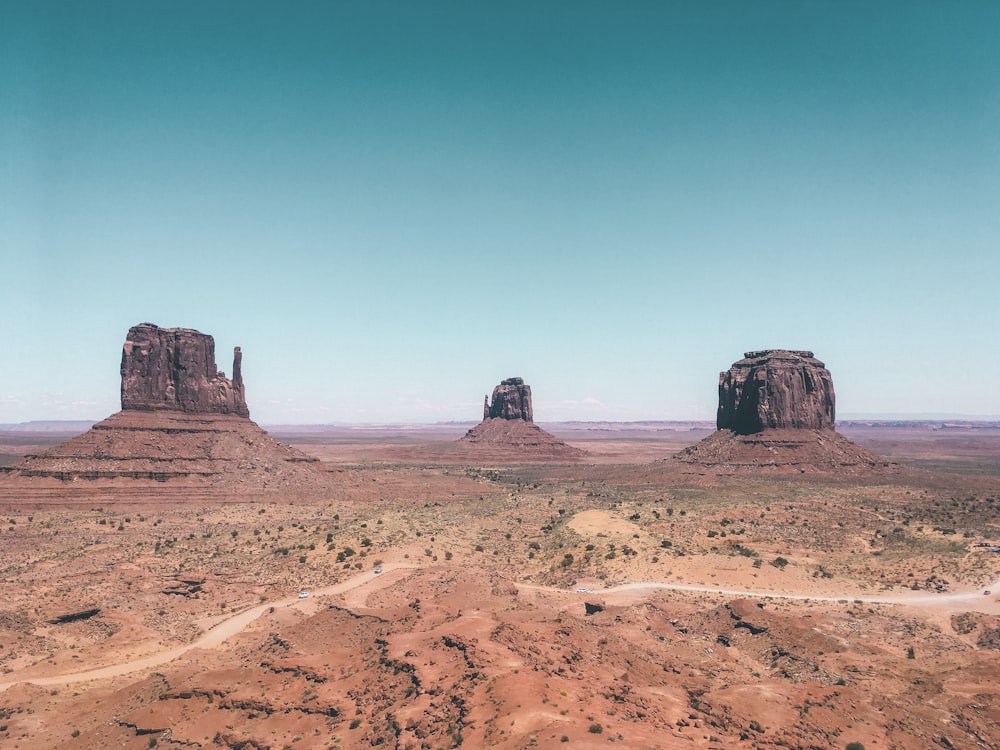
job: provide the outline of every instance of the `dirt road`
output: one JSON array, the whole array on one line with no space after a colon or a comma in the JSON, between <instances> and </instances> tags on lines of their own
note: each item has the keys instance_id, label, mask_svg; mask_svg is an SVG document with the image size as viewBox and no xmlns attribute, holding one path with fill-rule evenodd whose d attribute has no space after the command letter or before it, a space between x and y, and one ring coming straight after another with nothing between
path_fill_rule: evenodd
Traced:
<instances>
[{"instance_id":1,"label":"dirt road","mask_svg":"<svg viewBox=\"0 0 1000 750\"><path fill-rule=\"evenodd\" d=\"M308 598L302 599L295 595L254 606L219 622L190 644L163 651L140 659L85 671L40 677L23 677L0 683L0 693L13 685L28 682L41 686L70 684L120 676L149 669L169 662L192 650L217 648L228 639L247 628L249 624L271 608L290 607L310 615L323 606L316 598L351 592L350 606L362 606L370 591L393 584L421 566L394 564L386 564L381 575L372 571L361 573L343 582L312 590ZM659 582L633 582L605 588L586 589L575 593L602 596L618 594L638 594L660 590L703 593L752 598L766 598L805 601L834 602L849 600L871 603L942 606L959 609L997 613L1000 609L997 595L984 596L982 591L942 594L915 592L875 596L844 595L840 596L766 592ZM568 593L565 589L527 584L518 584L519 588L540 591ZM1000 579L989 590L1000 593Z\"/></svg>"},{"instance_id":2,"label":"dirt road","mask_svg":"<svg viewBox=\"0 0 1000 750\"><path fill-rule=\"evenodd\" d=\"M10 681L0 682L0 693L15 684L27 682L42 686L67 684L114 677L148 669L167 663L195 649L210 649L218 647L229 638L243 631L252 622L271 608L291 607L310 615L321 607L316 597L340 594L356 588L365 587L370 591L389 585L400 578L399 571L405 571L415 566L387 565L383 574L379 575L371 571L359 574L343 582L311 590L308 598L300 599L298 594L254 606L219 622L191 643L132 661L116 664L85 671L50 676L24 677Z\"/></svg>"}]
</instances>

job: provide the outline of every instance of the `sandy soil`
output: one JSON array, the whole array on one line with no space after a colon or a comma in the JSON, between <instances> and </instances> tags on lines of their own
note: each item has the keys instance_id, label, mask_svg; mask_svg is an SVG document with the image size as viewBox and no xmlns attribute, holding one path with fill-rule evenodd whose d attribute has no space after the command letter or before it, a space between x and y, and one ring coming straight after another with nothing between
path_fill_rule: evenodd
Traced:
<instances>
[{"instance_id":1,"label":"sandy soil","mask_svg":"<svg viewBox=\"0 0 1000 750\"><path fill-rule=\"evenodd\" d=\"M952 474L910 470L878 477L687 477L655 461L677 450L676 433L575 440L592 455L580 465L496 462L461 464L403 459L383 434L346 446L342 434L323 445L321 435L299 446L342 470L326 495L175 496L167 486L80 490L70 507L34 506L31 495L0 484L3 600L0 611L0 746L22 748L548 747L841 748L858 741L867 748L998 747L1000 741L1000 555L989 551L1000 538L1000 479L981 467L993 436L944 440L939 456L922 432L908 458L905 436L891 435L897 460L957 468Z\"/></svg>"}]
</instances>

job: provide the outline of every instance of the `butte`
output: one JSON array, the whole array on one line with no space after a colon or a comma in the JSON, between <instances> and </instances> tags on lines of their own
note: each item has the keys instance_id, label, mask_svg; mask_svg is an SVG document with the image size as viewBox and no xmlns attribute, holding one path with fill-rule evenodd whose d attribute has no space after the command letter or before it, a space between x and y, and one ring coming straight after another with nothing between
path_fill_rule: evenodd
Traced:
<instances>
[{"instance_id":1,"label":"butte","mask_svg":"<svg viewBox=\"0 0 1000 750\"><path fill-rule=\"evenodd\" d=\"M569 445L534 424L533 419L531 388L519 377L505 379L493 389L492 398L485 396L483 421L459 440L458 445L463 451L497 458L535 460L577 460L585 455L584 451Z\"/></svg>"},{"instance_id":2,"label":"butte","mask_svg":"<svg viewBox=\"0 0 1000 750\"><path fill-rule=\"evenodd\" d=\"M232 380L216 368L213 337L187 328L161 328L147 322L129 329L121 357L121 411L94 425L89 431L40 454L27 456L0 474L0 489L7 499L39 504L72 504L96 498L159 502L166 498L210 500L290 488L322 488L330 477L317 460L275 440L249 418L241 369L242 349L235 347Z\"/></svg>"},{"instance_id":3,"label":"butte","mask_svg":"<svg viewBox=\"0 0 1000 750\"><path fill-rule=\"evenodd\" d=\"M863 474L887 468L890 463L852 442L835 430L835 396L832 378L824 364L809 351L775 349L748 352L727 371L720 373L717 431L697 444L678 453L675 459L693 469L704 468L720 472L819 473Z\"/></svg>"}]
</instances>

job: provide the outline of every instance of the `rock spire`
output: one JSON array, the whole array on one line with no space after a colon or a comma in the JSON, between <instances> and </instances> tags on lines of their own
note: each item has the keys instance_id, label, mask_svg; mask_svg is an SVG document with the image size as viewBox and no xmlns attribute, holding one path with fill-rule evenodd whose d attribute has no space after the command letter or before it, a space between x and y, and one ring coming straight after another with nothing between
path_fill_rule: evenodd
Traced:
<instances>
[{"instance_id":1,"label":"rock spire","mask_svg":"<svg viewBox=\"0 0 1000 750\"><path fill-rule=\"evenodd\" d=\"M167 410L198 414L229 414L249 418L241 370L242 353L239 347L234 348L233 380L226 378L224 372L218 371L215 359L215 346L213 337L195 330L182 328L162 328L149 322L130 327L124 344L121 363L121 404L123 410L152 411Z\"/></svg>"}]
</instances>

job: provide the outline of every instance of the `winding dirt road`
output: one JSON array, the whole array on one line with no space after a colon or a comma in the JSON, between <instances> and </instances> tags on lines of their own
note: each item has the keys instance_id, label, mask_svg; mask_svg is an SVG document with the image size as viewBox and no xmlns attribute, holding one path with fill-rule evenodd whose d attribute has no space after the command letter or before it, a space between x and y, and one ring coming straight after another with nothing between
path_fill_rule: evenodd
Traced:
<instances>
[{"instance_id":1,"label":"winding dirt road","mask_svg":"<svg viewBox=\"0 0 1000 750\"><path fill-rule=\"evenodd\" d=\"M169 662L195 649L210 649L218 647L229 638L246 629L250 623L272 608L290 607L310 614L321 608L315 597L340 594L366 585L371 590L390 585L401 576L391 575L389 571L408 570L417 566L387 565L384 574L378 575L373 572L362 573L340 583L311 590L309 598L301 599L295 595L253 606L219 622L191 643L163 651L135 660L84 671L49 676L25 677L0 683L0 693L14 685L26 682L41 686L52 685L61 685L115 677L152 668Z\"/></svg>"},{"instance_id":2,"label":"winding dirt road","mask_svg":"<svg viewBox=\"0 0 1000 750\"><path fill-rule=\"evenodd\" d=\"M30 683L41 686L70 684L120 676L149 669L169 662L195 649L216 649L228 639L246 629L250 623L272 608L289 607L310 615L322 606L315 598L353 591L351 605L362 606L369 592L395 583L420 565L385 564L383 573L365 572L339 583L312 590L308 598L302 600L296 595L256 605L217 623L193 642L131 661L85 671L38 677L27 676L0 683L0 693L13 685ZM610 587L574 591L530 584L517 584L518 588L546 592L603 595L631 592L639 593L660 590L714 594L752 598L826 602L858 601L866 603L943 606L954 607L965 602L975 602L978 606L963 608L978 611L991 611L998 608L996 594L986 597L980 591L943 594L909 593L875 596L842 595L838 596L768 592L695 585L658 582L633 582ZM1000 592L1000 579L987 590Z\"/></svg>"}]
</instances>

